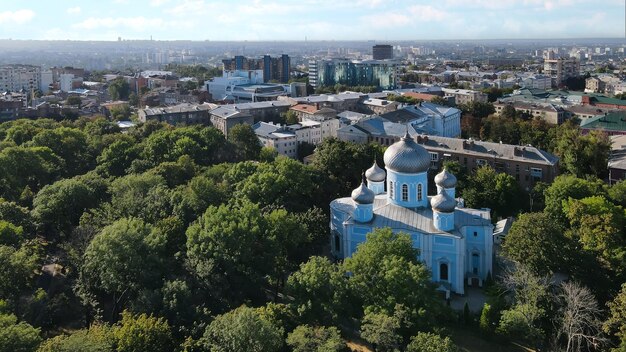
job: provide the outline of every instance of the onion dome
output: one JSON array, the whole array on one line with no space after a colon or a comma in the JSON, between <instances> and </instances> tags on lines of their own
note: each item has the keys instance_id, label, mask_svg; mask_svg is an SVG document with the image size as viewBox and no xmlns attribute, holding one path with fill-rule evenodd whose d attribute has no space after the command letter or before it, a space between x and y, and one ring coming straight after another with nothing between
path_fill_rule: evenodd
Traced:
<instances>
[{"instance_id":1,"label":"onion dome","mask_svg":"<svg viewBox=\"0 0 626 352\"><path fill-rule=\"evenodd\" d=\"M377 182L382 182L386 179L386 174L385 170L379 167L376 161L374 161L374 164L367 171L366 169L365 175L368 181Z\"/></svg>"},{"instance_id":2,"label":"onion dome","mask_svg":"<svg viewBox=\"0 0 626 352\"><path fill-rule=\"evenodd\" d=\"M361 204L373 204L375 197L375 193L366 186L365 181L364 175L362 182L360 186L352 191L351 197L356 203Z\"/></svg>"},{"instance_id":3,"label":"onion dome","mask_svg":"<svg viewBox=\"0 0 626 352\"><path fill-rule=\"evenodd\" d=\"M390 146L384 153L384 160L386 168L396 172L412 174L426 172L430 167L430 156L426 149L414 141L409 135L408 130L404 137L399 141Z\"/></svg>"},{"instance_id":4,"label":"onion dome","mask_svg":"<svg viewBox=\"0 0 626 352\"><path fill-rule=\"evenodd\" d=\"M444 168L442 171L435 176L434 180L437 186L439 186L445 189L454 188L455 188L457 183L457 179L452 173L448 172L447 168Z\"/></svg>"},{"instance_id":5,"label":"onion dome","mask_svg":"<svg viewBox=\"0 0 626 352\"><path fill-rule=\"evenodd\" d=\"M456 200L449 195L444 189L439 194L431 198L431 206L433 210L444 213L449 213L453 212L456 206Z\"/></svg>"}]
</instances>

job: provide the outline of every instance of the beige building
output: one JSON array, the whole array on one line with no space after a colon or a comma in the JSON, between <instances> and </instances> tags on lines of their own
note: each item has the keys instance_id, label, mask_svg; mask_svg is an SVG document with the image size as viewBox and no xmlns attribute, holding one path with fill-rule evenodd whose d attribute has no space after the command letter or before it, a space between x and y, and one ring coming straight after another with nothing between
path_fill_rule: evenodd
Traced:
<instances>
[{"instance_id":1,"label":"beige building","mask_svg":"<svg viewBox=\"0 0 626 352\"><path fill-rule=\"evenodd\" d=\"M552 104L545 104L531 103L519 101L514 101L512 102L496 102L493 104L497 115L501 114L504 109L507 105L512 106L515 110L526 114L534 118L540 118L551 124L560 124L564 122L567 115L565 110Z\"/></svg>"},{"instance_id":2,"label":"beige building","mask_svg":"<svg viewBox=\"0 0 626 352\"><path fill-rule=\"evenodd\" d=\"M232 127L238 124L245 124L252 125L254 124L254 120L253 116L246 112L242 112L231 106L222 106L217 108L210 111L210 120L211 124L222 132L227 139L228 137L228 133Z\"/></svg>"},{"instance_id":3,"label":"beige building","mask_svg":"<svg viewBox=\"0 0 626 352\"><path fill-rule=\"evenodd\" d=\"M556 58L558 59L544 59L544 74L552 78L552 86L557 87L565 82L568 78L573 77L578 77L580 74L580 63L578 60L574 59Z\"/></svg>"},{"instance_id":4,"label":"beige building","mask_svg":"<svg viewBox=\"0 0 626 352\"><path fill-rule=\"evenodd\" d=\"M466 104L474 102L481 102L485 103L488 102L488 97L485 93L478 91L464 89L460 89L442 88L445 97L450 97L454 98L456 105L462 104Z\"/></svg>"},{"instance_id":5,"label":"beige building","mask_svg":"<svg viewBox=\"0 0 626 352\"><path fill-rule=\"evenodd\" d=\"M204 124L208 125L209 121L209 111L217 106L213 104L189 104L185 103L168 107L160 107L140 109L138 113L139 120L143 122L152 121L166 122L173 125L183 124L187 125L194 124ZM127 104L127 102L120 102L123 104Z\"/></svg>"}]
</instances>

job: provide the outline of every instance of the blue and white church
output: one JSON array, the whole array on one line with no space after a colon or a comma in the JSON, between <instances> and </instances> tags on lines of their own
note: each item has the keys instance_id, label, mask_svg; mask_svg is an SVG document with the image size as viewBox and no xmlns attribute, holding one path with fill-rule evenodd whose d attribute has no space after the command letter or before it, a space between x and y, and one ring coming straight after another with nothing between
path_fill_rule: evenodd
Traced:
<instances>
[{"instance_id":1,"label":"blue and white church","mask_svg":"<svg viewBox=\"0 0 626 352\"><path fill-rule=\"evenodd\" d=\"M488 209L471 209L462 207L455 197L456 177L445 169L434 177L438 194L428 197L428 172L431 162L430 156L424 147L415 142L407 133L402 139L389 147L384 154L385 170L376 164L366 171L361 185L352 192L351 197L339 198L331 202L331 249L334 256L339 259L350 257L356 250L358 245L366 240L366 235L377 228L391 228L393 232L410 234L415 248L419 249L419 259L432 271L432 279L441 291L464 294L465 284L480 286L492 269L493 247L493 227Z\"/></svg>"}]
</instances>

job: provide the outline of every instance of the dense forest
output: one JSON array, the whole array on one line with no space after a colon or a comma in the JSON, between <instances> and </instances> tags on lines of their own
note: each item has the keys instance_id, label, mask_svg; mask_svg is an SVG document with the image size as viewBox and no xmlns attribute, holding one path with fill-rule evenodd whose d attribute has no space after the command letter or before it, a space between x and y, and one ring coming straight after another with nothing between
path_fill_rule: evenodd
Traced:
<instances>
[{"instance_id":1,"label":"dense forest","mask_svg":"<svg viewBox=\"0 0 626 352\"><path fill-rule=\"evenodd\" d=\"M375 231L350 259L336 263L328 257L328 203L336 197L348 195L375 158L382 165L383 148L377 145L357 145L329 139L317 148L313 165L278 156L273 149L261 148L250 126L236 126L227 139L212 126L175 127L158 123L144 123L122 132L115 123L100 118L71 121L17 120L0 124L0 338L1 351L346 351L346 341L358 341L376 351L457 351L450 334L461 328L507 349L508 341L555 350L604 350L617 346L626 351L626 285L619 287L626 279L626 182L607 187L593 168L583 164L578 173L569 169L552 184L537 187L533 214L522 200L528 197L508 176L485 167L472 174L453 163L460 180L460 193L472 203L490 202L496 216L520 215L502 248L508 270L490 279L485 290L489 298L481 312L453 312L436 291L427 268L418 259L409 236L382 229ZM554 281L553 273L565 274L570 280ZM571 138L586 138L571 126Z\"/></svg>"}]
</instances>

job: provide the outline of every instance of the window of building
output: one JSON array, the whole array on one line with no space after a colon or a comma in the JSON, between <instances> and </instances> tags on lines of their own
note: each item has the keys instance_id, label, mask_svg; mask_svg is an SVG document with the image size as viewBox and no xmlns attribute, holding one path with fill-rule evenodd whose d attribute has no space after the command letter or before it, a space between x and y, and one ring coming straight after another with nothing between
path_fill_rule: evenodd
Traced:
<instances>
[{"instance_id":1,"label":"window of building","mask_svg":"<svg viewBox=\"0 0 626 352\"><path fill-rule=\"evenodd\" d=\"M440 281L447 281L449 280L448 265L447 263L440 263L439 271Z\"/></svg>"},{"instance_id":2,"label":"window of building","mask_svg":"<svg viewBox=\"0 0 626 352\"><path fill-rule=\"evenodd\" d=\"M389 190L389 194L391 199L394 199L394 185L393 181L390 181L389 184L390 189Z\"/></svg>"},{"instance_id":3,"label":"window of building","mask_svg":"<svg viewBox=\"0 0 626 352\"><path fill-rule=\"evenodd\" d=\"M472 256L472 271L475 275L479 274L480 264L480 257L478 253L473 253Z\"/></svg>"},{"instance_id":4,"label":"window of building","mask_svg":"<svg viewBox=\"0 0 626 352\"><path fill-rule=\"evenodd\" d=\"M402 201L408 201L408 186L405 184L403 184L402 187Z\"/></svg>"},{"instance_id":5,"label":"window of building","mask_svg":"<svg viewBox=\"0 0 626 352\"><path fill-rule=\"evenodd\" d=\"M336 252L340 252L340 238L338 234L335 234L334 242L335 246L335 250Z\"/></svg>"},{"instance_id":6,"label":"window of building","mask_svg":"<svg viewBox=\"0 0 626 352\"><path fill-rule=\"evenodd\" d=\"M422 184L418 184L417 187L417 200L420 201L422 200Z\"/></svg>"},{"instance_id":7,"label":"window of building","mask_svg":"<svg viewBox=\"0 0 626 352\"><path fill-rule=\"evenodd\" d=\"M473 233L474 238L475 237L479 236L478 235L478 234L475 230Z\"/></svg>"},{"instance_id":8,"label":"window of building","mask_svg":"<svg viewBox=\"0 0 626 352\"><path fill-rule=\"evenodd\" d=\"M540 181L542 178L542 169L540 168L531 168L531 177L532 177L534 181Z\"/></svg>"},{"instance_id":9,"label":"window of building","mask_svg":"<svg viewBox=\"0 0 626 352\"><path fill-rule=\"evenodd\" d=\"M485 159L476 159L476 165L481 166L487 165L485 164L487 163Z\"/></svg>"}]
</instances>

